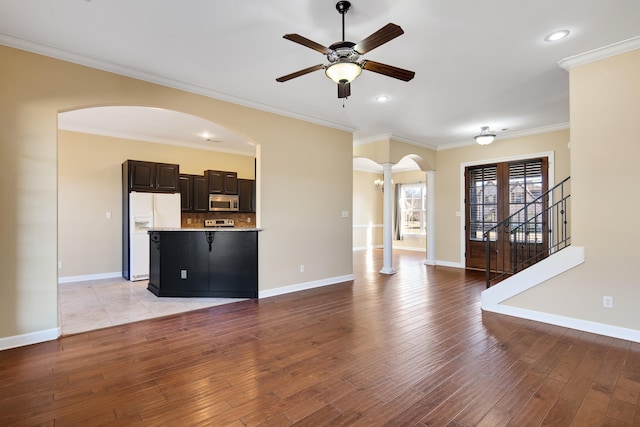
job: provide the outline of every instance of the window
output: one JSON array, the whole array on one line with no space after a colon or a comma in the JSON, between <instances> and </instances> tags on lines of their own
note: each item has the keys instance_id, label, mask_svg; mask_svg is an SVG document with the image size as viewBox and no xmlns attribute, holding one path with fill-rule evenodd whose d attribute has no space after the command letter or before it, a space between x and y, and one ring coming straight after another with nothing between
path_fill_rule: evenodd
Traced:
<instances>
[{"instance_id":1,"label":"window","mask_svg":"<svg viewBox=\"0 0 640 427\"><path fill-rule=\"evenodd\" d=\"M399 202L401 213L401 226L403 235L426 235L426 183L416 183L414 184L401 184L400 189L400 198Z\"/></svg>"}]
</instances>

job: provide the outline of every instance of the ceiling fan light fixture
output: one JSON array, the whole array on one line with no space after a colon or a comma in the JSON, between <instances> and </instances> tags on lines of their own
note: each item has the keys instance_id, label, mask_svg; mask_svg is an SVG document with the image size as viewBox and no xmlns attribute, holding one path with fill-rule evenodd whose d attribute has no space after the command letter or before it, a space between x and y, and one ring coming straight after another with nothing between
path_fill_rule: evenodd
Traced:
<instances>
[{"instance_id":1,"label":"ceiling fan light fixture","mask_svg":"<svg viewBox=\"0 0 640 427\"><path fill-rule=\"evenodd\" d=\"M481 127L481 131L482 132L474 137L476 142L481 145L487 145L491 144L494 140L496 136L496 134L490 131L488 126L485 126Z\"/></svg>"},{"instance_id":2,"label":"ceiling fan light fixture","mask_svg":"<svg viewBox=\"0 0 640 427\"><path fill-rule=\"evenodd\" d=\"M325 75L336 83L341 84L349 83L356 79L360 75L362 71L362 67L358 63L352 62L336 62L325 69Z\"/></svg>"}]
</instances>

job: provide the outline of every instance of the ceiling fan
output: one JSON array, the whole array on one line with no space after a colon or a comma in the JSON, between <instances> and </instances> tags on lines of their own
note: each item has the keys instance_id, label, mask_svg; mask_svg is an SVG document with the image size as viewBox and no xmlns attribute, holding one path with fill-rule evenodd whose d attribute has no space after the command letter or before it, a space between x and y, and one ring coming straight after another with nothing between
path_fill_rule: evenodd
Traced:
<instances>
[{"instance_id":1,"label":"ceiling fan","mask_svg":"<svg viewBox=\"0 0 640 427\"><path fill-rule=\"evenodd\" d=\"M286 34L282 37L317 51L326 55L329 62L328 66L321 63L275 79L280 83L324 68L326 76L338 84L338 98L347 98L351 95L350 83L361 74L363 69L405 81L410 81L415 76L414 72L378 62L367 60L361 60L362 55L399 36L404 33L401 27L391 22L358 43L345 41L345 15L349 10L352 4L348 1L339 1L336 5L336 9L342 16L342 40L326 47L297 34Z\"/></svg>"}]
</instances>

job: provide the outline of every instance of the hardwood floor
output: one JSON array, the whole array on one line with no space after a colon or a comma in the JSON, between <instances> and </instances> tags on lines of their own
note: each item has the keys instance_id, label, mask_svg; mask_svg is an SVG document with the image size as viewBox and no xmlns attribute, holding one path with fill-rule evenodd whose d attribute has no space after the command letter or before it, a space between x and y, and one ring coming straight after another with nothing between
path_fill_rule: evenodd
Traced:
<instances>
[{"instance_id":1,"label":"hardwood floor","mask_svg":"<svg viewBox=\"0 0 640 427\"><path fill-rule=\"evenodd\" d=\"M94 426L98 425L325 426L356 425L441 426L535 426L640 425L640 344L489 313L480 312L479 296L484 287L484 274L445 267L425 267L422 253L399 252L393 255L397 275L380 275L382 251L354 253L355 281L266 299L241 302L69 336L54 341L0 352L0 425Z\"/></svg>"}]
</instances>

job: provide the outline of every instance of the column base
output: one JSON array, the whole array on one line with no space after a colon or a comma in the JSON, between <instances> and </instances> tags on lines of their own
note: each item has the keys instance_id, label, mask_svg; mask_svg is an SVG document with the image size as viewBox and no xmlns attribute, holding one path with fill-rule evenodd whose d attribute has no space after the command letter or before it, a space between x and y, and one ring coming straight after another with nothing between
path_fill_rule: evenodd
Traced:
<instances>
[{"instance_id":1,"label":"column base","mask_svg":"<svg viewBox=\"0 0 640 427\"><path fill-rule=\"evenodd\" d=\"M382 274L387 274L389 275L397 273L397 272L395 269L391 268L382 268L379 272Z\"/></svg>"}]
</instances>

